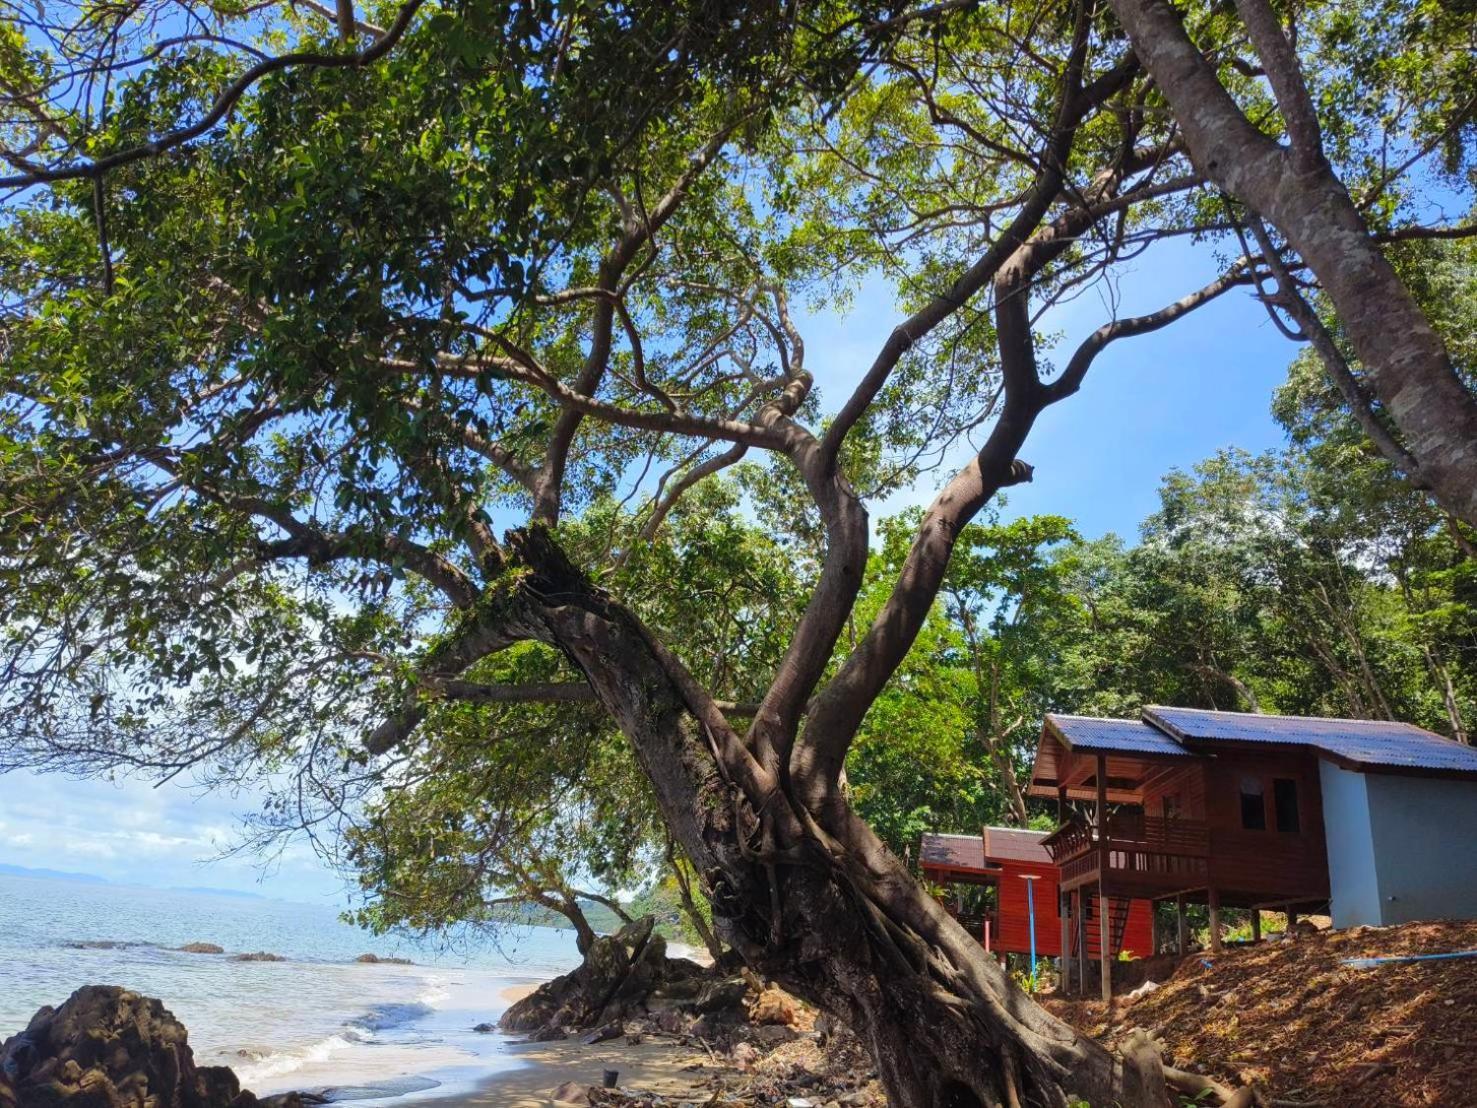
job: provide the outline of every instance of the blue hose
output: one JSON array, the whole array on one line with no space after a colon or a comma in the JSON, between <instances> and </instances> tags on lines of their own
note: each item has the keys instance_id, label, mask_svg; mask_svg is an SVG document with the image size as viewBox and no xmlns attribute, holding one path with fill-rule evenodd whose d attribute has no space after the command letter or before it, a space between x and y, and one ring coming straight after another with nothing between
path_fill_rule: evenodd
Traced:
<instances>
[{"instance_id":1,"label":"blue hose","mask_svg":"<svg viewBox=\"0 0 1477 1108\"><path fill-rule=\"evenodd\" d=\"M1460 959L1477 957L1477 949L1454 952L1366 958L1342 959L1341 965L1362 969L1374 968L1381 965L1426 961Z\"/></svg>"}]
</instances>

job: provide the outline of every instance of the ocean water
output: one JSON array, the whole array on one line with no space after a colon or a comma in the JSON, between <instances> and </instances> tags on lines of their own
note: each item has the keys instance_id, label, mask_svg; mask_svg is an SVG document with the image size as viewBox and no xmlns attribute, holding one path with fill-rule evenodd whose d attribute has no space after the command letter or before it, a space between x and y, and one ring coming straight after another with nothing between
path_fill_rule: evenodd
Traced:
<instances>
[{"instance_id":1,"label":"ocean water","mask_svg":"<svg viewBox=\"0 0 1477 1108\"><path fill-rule=\"evenodd\" d=\"M532 926L452 950L371 935L341 922L334 908L281 901L0 875L0 1041L22 1029L41 1005L58 1005L84 984L117 984L159 999L186 1025L197 1063L231 1065L246 1086L261 1096L296 1089L340 1088L335 1102L396 1107L466 1092L491 1073L519 1065L503 1035L472 1032L473 1025L495 1021L508 1004L504 990L553 977L578 964L573 933ZM366 952L413 959L414 965L358 964L353 959ZM172 949L197 941L223 946L226 955L188 954ZM235 962L229 955L260 950L283 956L282 962Z\"/></svg>"}]
</instances>

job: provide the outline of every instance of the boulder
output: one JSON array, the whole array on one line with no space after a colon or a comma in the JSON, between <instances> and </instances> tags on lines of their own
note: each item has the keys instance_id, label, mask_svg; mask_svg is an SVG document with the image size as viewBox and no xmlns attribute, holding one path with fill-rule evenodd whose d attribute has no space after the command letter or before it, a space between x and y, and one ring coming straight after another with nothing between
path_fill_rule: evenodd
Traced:
<instances>
[{"instance_id":1,"label":"boulder","mask_svg":"<svg viewBox=\"0 0 1477 1108\"><path fill-rule=\"evenodd\" d=\"M219 955L224 953L224 949L219 945L203 942L193 942L178 948L179 952L195 954Z\"/></svg>"},{"instance_id":2,"label":"boulder","mask_svg":"<svg viewBox=\"0 0 1477 1108\"><path fill-rule=\"evenodd\" d=\"M749 987L746 981L740 975L710 982L700 991L695 1000L694 1006L697 1011L704 1014L731 1010L741 1008Z\"/></svg>"},{"instance_id":3,"label":"boulder","mask_svg":"<svg viewBox=\"0 0 1477 1108\"><path fill-rule=\"evenodd\" d=\"M372 953L367 953L359 956L354 960L358 963L369 964L413 965L410 959L394 957L386 957L378 956Z\"/></svg>"},{"instance_id":4,"label":"boulder","mask_svg":"<svg viewBox=\"0 0 1477 1108\"><path fill-rule=\"evenodd\" d=\"M286 960L283 956L266 952L254 952L233 955L230 960L238 962L282 962Z\"/></svg>"},{"instance_id":5,"label":"boulder","mask_svg":"<svg viewBox=\"0 0 1477 1108\"><path fill-rule=\"evenodd\" d=\"M654 919L649 917L626 925L614 935L598 937L591 945L581 965L569 973L544 984L509 1007L499 1022L504 1031L519 1032L568 1027L578 1029L598 1027L620 1022L628 1013L637 1010L665 979L668 963L665 940L653 931Z\"/></svg>"},{"instance_id":6,"label":"boulder","mask_svg":"<svg viewBox=\"0 0 1477 1108\"><path fill-rule=\"evenodd\" d=\"M42 1007L25 1030L0 1045L0 1108L157 1108L261 1108L262 1102L241 1087L234 1073L226 1067L196 1067L183 1025L157 1000L114 986L89 986L79 989L59 1008ZM271 1108L302 1108L300 1099L275 1097Z\"/></svg>"}]
</instances>

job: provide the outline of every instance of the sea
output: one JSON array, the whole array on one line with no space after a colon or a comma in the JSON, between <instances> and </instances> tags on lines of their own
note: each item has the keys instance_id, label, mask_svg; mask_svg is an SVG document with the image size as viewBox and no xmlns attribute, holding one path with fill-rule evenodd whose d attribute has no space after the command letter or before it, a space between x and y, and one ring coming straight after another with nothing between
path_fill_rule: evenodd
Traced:
<instances>
[{"instance_id":1,"label":"sea","mask_svg":"<svg viewBox=\"0 0 1477 1108\"><path fill-rule=\"evenodd\" d=\"M57 1006L83 984L116 984L158 999L185 1025L197 1064L229 1065L257 1095L330 1088L333 1103L396 1108L469 1093L492 1074L522 1065L502 1034L475 1032L476 1024L495 1023L509 1003L506 991L549 979L579 964L572 931L529 926L453 944L374 936L341 921L335 907L225 894L160 890L101 883L0 875L0 1042L24 1028L42 1005ZM183 953L179 946L209 942L225 949L225 955ZM411 959L411 965L358 963L364 953ZM283 961L232 961L231 953L276 953Z\"/></svg>"}]
</instances>

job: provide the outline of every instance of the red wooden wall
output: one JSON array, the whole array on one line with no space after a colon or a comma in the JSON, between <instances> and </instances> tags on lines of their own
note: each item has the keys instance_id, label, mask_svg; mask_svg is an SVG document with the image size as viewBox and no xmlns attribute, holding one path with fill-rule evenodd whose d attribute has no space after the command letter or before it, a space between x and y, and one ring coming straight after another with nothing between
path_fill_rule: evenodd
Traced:
<instances>
[{"instance_id":1,"label":"red wooden wall","mask_svg":"<svg viewBox=\"0 0 1477 1108\"><path fill-rule=\"evenodd\" d=\"M1035 890L1036 950L1038 956L1060 956L1061 921L1058 909L1058 871L1054 865L1001 861L1002 874L998 886L998 932L992 936L991 949L1009 953L1030 953L1030 940L1027 883L1023 875L1036 875ZM1131 905L1120 949L1125 948L1138 958L1153 954L1152 904L1146 900L1133 900ZM1098 949L1098 909L1095 903L1089 929L1089 954L1096 958Z\"/></svg>"}]
</instances>

